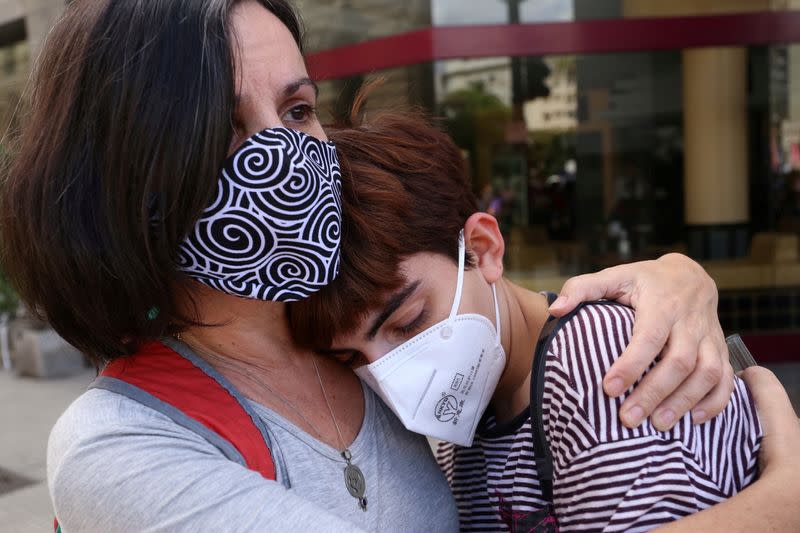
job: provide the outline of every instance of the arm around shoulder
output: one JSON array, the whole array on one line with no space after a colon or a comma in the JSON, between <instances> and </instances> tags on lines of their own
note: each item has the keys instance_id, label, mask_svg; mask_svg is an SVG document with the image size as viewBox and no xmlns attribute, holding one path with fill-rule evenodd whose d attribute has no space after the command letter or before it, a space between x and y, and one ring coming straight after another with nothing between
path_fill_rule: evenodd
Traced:
<instances>
[{"instance_id":1,"label":"arm around shoulder","mask_svg":"<svg viewBox=\"0 0 800 533\"><path fill-rule=\"evenodd\" d=\"M558 415L557 421L545 425L556 469L555 502L559 520L565 528L602 528L633 529L650 528L703 509L732 495L751 482L757 471L757 454L761 431L744 385L739 382L734 396L722 415L701 428L692 424L686 414L671 431L662 432L648 421L636 429L627 428L618 421L617 413L621 399L610 399L602 393L602 375L620 355L631 338L633 314L629 308L607 303L583 306L558 333L548 359L550 387L545 387L545 409Z\"/></svg>"},{"instance_id":2,"label":"arm around shoulder","mask_svg":"<svg viewBox=\"0 0 800 533\"><path fill-rule=\"evenodd\" d=\"M800 422L783 387L771 371L759 367L750 367L742 375L756 402L764 433L759 459L761 475L757 481L732 498L713 507L660 528L661 532L689 532L713 530L740 532L762 531L794 533L800 530L800 478L797 474L800 470Z\"/></svg>"},{"instance_id":3,"label":"arm around shoulder","mask_svg":"<svg viewBox=\"0 0 800 533\"><path fill-rule=\"evenodd\" d=\"M605 392L614 397L622 394L639 379L652 362L660 355L656 368L637 384L620 411L621 420L629 427L636 427L651 413L657 427L662 430L669 429L691 408L695 422L703 422L716 416L725 406L731 393L731 378L733 371L727 360L727 350L717 315L717 292L715 283L699 264L680 254L668 254L656 260L622 265L570 279L564 286L560 297L551 308L553 315L564 316L580 302L608 298L633 307L638 312L630 344L622 355L608 371L604 382Z\"/></svg>"}]
</instances>

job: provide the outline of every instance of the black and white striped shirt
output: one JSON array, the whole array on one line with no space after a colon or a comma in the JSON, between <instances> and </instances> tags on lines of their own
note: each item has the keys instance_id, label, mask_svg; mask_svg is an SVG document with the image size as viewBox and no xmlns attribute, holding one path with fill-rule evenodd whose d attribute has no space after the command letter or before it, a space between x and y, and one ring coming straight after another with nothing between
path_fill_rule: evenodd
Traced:
<instances>
[{"instance_id":1,"label":"black and white striped shirt","mask_svg":"<svg viewBox=\"0 0 800 533\"><path fill-rule=\"evenodd\" d=\"M624 398L608 398L602 389L602 378L626 346L631 336L634 314L630 308L606 303L583 306L555 335L546 355L543 398L544 430L553 458L554 480L554 506L561 531L644 531L711 506L730 497L754 480L757 473L757 458L762 432L751 397L743 382L737 378L733 395L724 411L713 420L694 426L688 413L669 431L659 432L648 420L635 430L623 427L617 414ZM533 515L545 505L537 478L531 434L531 420L527 410L508 423L498 425L490 415L482 422L471 448L442 443L436 456L451 486L458 505L462 531L529 531Z\"/></svg>"}]
</instances>

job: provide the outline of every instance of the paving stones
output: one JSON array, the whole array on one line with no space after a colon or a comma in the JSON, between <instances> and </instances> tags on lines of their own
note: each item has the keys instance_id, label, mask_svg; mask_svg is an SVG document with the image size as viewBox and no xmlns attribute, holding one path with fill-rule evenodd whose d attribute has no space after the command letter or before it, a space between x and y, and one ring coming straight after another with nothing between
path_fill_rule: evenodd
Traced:
<instances>
[{"instance_id":1,"label":"paving stones","mask_svg":"<svg viewBox=\"0 0 800 533\"><path fill-rule=\"evenodd\" d=\"M53 531L53 512L46 480L46 451L49 432L59 416L77 396L83 392L94 377L94 370L86 368L78 375L65 378L45 380L18 376L13 372L0 371L0 447L0 468L29 481L24 487L15 483L4 483L0 493L0 532L19 533L37 533Z\"/></svg>"}]
</instances>

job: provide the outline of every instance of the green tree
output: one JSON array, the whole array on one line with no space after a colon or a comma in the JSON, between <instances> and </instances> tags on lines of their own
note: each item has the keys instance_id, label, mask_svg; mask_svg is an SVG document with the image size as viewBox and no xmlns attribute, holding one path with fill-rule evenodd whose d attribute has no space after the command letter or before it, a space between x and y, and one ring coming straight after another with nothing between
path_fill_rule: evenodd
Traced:
<instances>
[{"instance_id":1,"label":"green tree","mask_svg":"<svg viewBox=\"0 0 800 533\"><path fill-rule=\"evenodd\" d=\"M482 83L475 83L469 87L455 91L447 95L441 103L439 112L445 119L445 127L458 146L469 153L471 162L474 186L478 189L490 181L491 159L496 146L504 142L507 128L511 116L510 109L496 96L487 92Z\"/></svg>"},{"instance_id":2,"label":"green tree","mask_svg":"<svg viewBox=\"0 0 800 533\"><path fill-rule=\"evenodd\" d=\"M16 313L19 306L19 299L15 290L2 273L0 271L0 315L5 314L13 318Z\"/></svg>"}]
</instances>

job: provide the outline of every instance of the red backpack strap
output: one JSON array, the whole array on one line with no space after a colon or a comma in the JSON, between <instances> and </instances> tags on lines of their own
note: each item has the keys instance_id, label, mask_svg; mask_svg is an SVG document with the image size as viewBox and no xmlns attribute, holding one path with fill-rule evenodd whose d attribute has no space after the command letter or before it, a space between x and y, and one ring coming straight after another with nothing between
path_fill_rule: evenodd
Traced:
<instances>
[{"instance_id":1,"label":"red backpack strap","mask_svg":"<svg viewBox=\"0 0 800 533\"><path fill-rule=\"evenodd\" d=\"M238 452L248 468L258 472L267 479L276 480L275 466L270 453L266 431L257 424L255 416L232 386L199 358L189 358L160 342L144 344L136 354L114 360L105 367L92 387L107 389L128 396L170 416L173 420L185 417L177 416L173 409L194 422L181 424L199 432L224 452L231 446ZM231 458L232 453L225 453Z\"/></svg>"}]
</instances>

